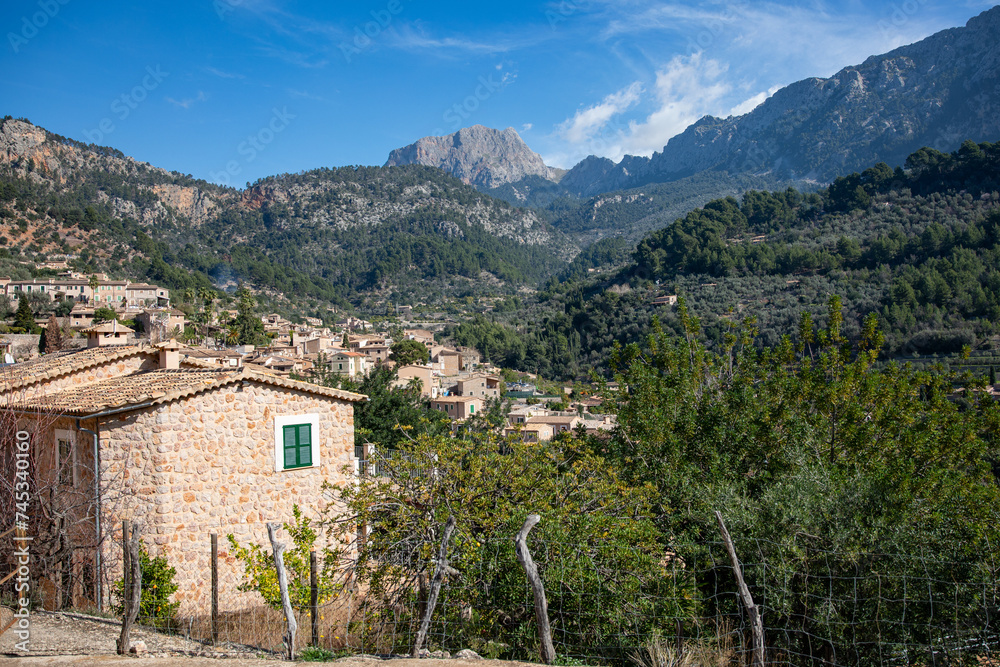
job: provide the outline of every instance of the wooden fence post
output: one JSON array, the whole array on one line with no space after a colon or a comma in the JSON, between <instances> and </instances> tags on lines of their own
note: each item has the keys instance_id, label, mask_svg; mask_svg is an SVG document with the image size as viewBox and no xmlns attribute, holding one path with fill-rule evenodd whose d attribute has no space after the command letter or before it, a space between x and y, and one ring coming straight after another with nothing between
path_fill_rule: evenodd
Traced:
<instances>
[{"instance_id":1,"label":"wooden fence post","mask_svg":"<svg viewBox=\"0 0 1000 667\"><path fill-rule=\"evenodd\" d=\"M551 633L547 611L547 603L543 584L526 543L527 535L540 520L540 515L534 514L528 516L522 528L515 538L516 552L518 559L525 571L533 592L535 613L539 634L541 658L547 664L553 664L556 658L555 650L552 642Z\"/></svg>"},{"instance_id":2,"label":"wooden fence post","mask_svg":"<svg viewBox=\"0 0 1000 667\"><path fill-rule=\"evenodd\" d=\"M141 564L139 544L140 532L138 526L132 526L126 520L123 524L123 546L125 546L125 560L129 566L128 573L124 575L124 615L121 633L117 645L117 654L126 655L130 647L130 633L139 613L141 598ZM129 539L129 531L131 526L131 537Z\"/></svg>"},{"instance_id":3,"label":"wooden fence post","mask_svg":"<svg viewBox=\"0 0 1000 667\"><path fill-rule=\"evenodd\" d=\"M428 633L431 620L445 575L456 571L448 566L447 555L447 548L456 523L455 516L450 515L444 528L437 561L425 610L412 652L411 657L417 658Z\"/></svg>"},{"instance_id":4,"label":"wooden fence post","mask_svg":"<svg viewBox=\"0 0 1000 667\"><path fill-rule=\"evenodd\" d=\"M287 574L283 560L283 552L286 548L285 544L277 541L276 531L280 524L268 522L267 526L269 539L271 543L274 557L283 609L287 625L286 633L284 638L287 650L286 657L290 660L294 660L297 623L293 609L291 605L288 590Z\"/></svg>"},{"instance_id":5,"label":"wooden fence post","mask_svg":"<svg viewBox=\"0 0 1000 667\"><path fill-rule=\"evenodd\" d=\"M211 533L210 537L211 539L211 640L213 645L217 645L219 632L218 628L219 622L218 587L218 537L217 533Z\"/></svg>"},{"instance_id":6,"label":"wooden fence post","mask_svg":"<svg viewBox=\"0 0 1000 667\"><path fill-rule=\"evenodd\" d=\"M310 604L312 645L318 647L319 643L318 602L318 595L319 591L318 580L318 568L317 555L315 550L310 550Z\"/></svg>"},{"instance_id":7,"label":"wooden fence post","mask_svg":"<svg viewBox=\"0 0 1000 667\"><path fill-rule=\"evenodd\" d=\"M732 565L737 582L740 597L750 619L753 643L752 656L752 667L763 667L765 654L763 622L759 609L755 604L743 578L741 567L733 542L723 520L721 513L717 510L715 513L722 537Z\"/></svg>"}]
</instances>

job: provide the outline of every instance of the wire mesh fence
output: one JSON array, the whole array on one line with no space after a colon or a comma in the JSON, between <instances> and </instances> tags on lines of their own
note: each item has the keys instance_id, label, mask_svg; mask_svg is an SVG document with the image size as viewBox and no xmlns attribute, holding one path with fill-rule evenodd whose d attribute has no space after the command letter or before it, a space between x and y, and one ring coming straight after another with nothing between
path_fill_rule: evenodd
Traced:
<instances>
[{"instance_id":1,"label":"wire mesh fence","mask_svg":"<svg viewBox=\"0 0 1000 667\"><path fill-rule=\"evenodd\" d=\"M813 546L807 537L787 543L735 538L745 580L764 620L766 665L1000 665L1000 579L992 556L955 562L930 553L888 554L835 551ZM564 664L737 665L750 664L750 621L740 599L732 567L722 542L678 544L655 551L624 546L618 542L568 543L529 538L528 544L543 579L557 661ZM424 613L438 545L413 542L380 552L378 559L366 559L364 550L374 543L369 538L360 549L350 550L335 574L338 583L316 609L315 637L309 606L298 610L298 645L373 654L410 654ZM426 646L430 651L474 650L485 657L538 661L539 642L531 590L516 557L512 538L455 542L448 550L454 570L446 578L431 619ZM281 652L285 623L281 610L261 605L218 615L217 640ZM210 617L177 618L171 630L207 642L213 635Z\"/></svg>"}]
</instances>

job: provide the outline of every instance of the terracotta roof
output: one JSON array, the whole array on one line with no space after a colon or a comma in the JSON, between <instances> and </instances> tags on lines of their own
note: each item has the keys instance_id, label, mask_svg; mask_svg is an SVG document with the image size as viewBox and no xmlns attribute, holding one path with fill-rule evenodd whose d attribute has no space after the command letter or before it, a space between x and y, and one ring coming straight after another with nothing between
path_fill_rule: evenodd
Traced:
<instances>
[{"instance_id":1,"label":"terracotta roof","mask_svg":"<svg viewBox=\"0 0 1000 667\"><path fill-rule=\"evenodd\" d=\"M232 370L195 368L150 370L119 377L102 380L87 385L49 394L36 403L42 408L68 414L86 415L110 410L161 404L244 381L257 382L351 402L365 401L367 397L363 395L275 376L244 367Z\"/></svg>"},{"instance_id":2,"label":"terracotta roof","mask_svg":"<svg viewBox=\"0 0 1000 667\"><path fill-rule=\"evenodd\" d=\"M127 327L116 320L111 321L82 330L86 333L134 333L133 329Z\"/></svg>"},{"instance_id":3,"label":"terracotta roof","mask_svg":"<svg viewBox=\"0 0 1000 667\"><path fill-rule=\"evenodd\" d=\"M46 380L53 379L94 366L139 354L154 355L155 351L144 345L112 345L47 354L41 357L9 366L0 371L0 391L9 391Z\"/></svg>"},{"instance_id":4,"label":"terracotta roof","mask_svg":"<svg viewBox=\"0 0 1000 667\"><path fill-rule=\"evenodd\" d=\"M528 418L528 423L535 424L569 424L576 420L580 420L580 417L576 416L533 416Z\"/></svg>"}]
</instances>

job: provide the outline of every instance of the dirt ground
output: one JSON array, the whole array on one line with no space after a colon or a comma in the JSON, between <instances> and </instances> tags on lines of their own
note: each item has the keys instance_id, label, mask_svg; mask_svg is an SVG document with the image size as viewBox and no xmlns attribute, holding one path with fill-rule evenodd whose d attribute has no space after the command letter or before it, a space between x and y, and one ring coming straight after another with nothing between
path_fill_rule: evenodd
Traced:
<instances>
[{"instance_id":1,"label":"dirt ground","mask_svg":"<svg viewBox=\"0 0 1000 667\"><path fill-rule=\"evenodd\" d=\"M17 638L11 630L0 637L0 664L4 667L85 667L91 665L141 667L278 667L290 664L273 654L249 647L231 644L214 647L180 637L174 637L142 629L134 629L131 641L143 640L149 653L141 657L116 655L116 643L121 627L115 622L62 613L36 612L31 615L31 638L27 655L13 651ZM484 660L381 658L373 656L355 656L340 659L332 663L342 667L376 667L377 662L386 667L533 667L526 663Z\"/></svg>"}]
</instances>

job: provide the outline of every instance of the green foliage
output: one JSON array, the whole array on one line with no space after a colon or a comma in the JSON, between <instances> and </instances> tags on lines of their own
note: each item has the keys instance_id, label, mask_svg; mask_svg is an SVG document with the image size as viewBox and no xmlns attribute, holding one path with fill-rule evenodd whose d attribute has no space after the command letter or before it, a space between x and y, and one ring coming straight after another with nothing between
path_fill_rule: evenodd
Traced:
<instances>
[{"instance_id":1,"label":"green foliage","mask_svg":"<svg viewBox=\"0 0 1000 667\"><path fill-rule=\"evenodd\" d=\"M422 397L420 387L413 383L406 386L393 386L398 378L396 371L380 364L358 383L337 375L329 376L326 381L327 386L334 386L364 394L369 400L355 405L355 434L356 444L375 443L381 449L395 449L404 441L420 433L430 433L439 434L448 432L450 428L450 419L444 412L429 409L429 400Z\"/></svg>"},{"instance_id":2,"label":"green foliage","mask_svg":"<svg viewBox=\"0 0 1000 667\"><path fill-rule=\"evenodd\" d=\"M282 554L288 579L288 593L292 607L299 611L308 608L311 599L310 576L310 553L317 545L318 534L310 519L304 516L297 505L293 505L294 524L282 524L294 544ZM227 535L234 557L244 565L244 580L239 586L240 591L259 593L268 605L278 609L283 606L272 551L269 546L254 544L242 547L233 535ZM342 587L336 583L335 571L337 562L336 554L326 546L318 550L318 599L320 604L338 596Z\"/></svg>"},{"instance_id":3,"label":"green foliage","mask_svg":"<svg viewBox=\"0 0 1000 667\"><path fill-rule=\"evenodd\" d=\"M26 294L22 294L18 301L18 305L13 322L13 326L19 328L28 333L38 333L40 329L36 324L34 320L34 316Z\"/></svg>"},{"instance_id":4,"label":"green foliage","mask_svg":"<svg viewBox=\"0 0 1000 667\"><path fill-rule=\"evenodd\" d=\"M177 591L178 586L174 581L176 569L170 566L165 556L150 558L144 546L140 543L140 564L142 576L140 606L138 621L143 624L166 629L175 629L177 622L176 616L180 603L170 601L170 596ZM114 615L121 616L124 612L124 601L126 593L124 589L124 580L117 580L112 591L117 600L111 604Z\"/></svg>"},{"instance_id":5,"label":"green foliage","mask_svg":"<svg viewBox=\"0 0 1000 667\"><path fill-rule=\"evenodd\" d=\"M390 358L399 365L424 364L429 360L429 351L424 343L414 340L401 340L394 343L391 347L391 351Z\"/></svg>"},{"instance_id":6,"label":"green foliage","mask_svg":"<svg viewBox=\"0 0 1000 667\"><path fill-rule=\"evenodd\" d=\"M252 293L246 287L242 286L236 292L237 306L237 315L232 326L237 345L261 345L266 343L264 332L263 322L256 310L257 302Z\"/></svg>"},{"instance_id":7,"label":"green foliage","mask_svg":"<svg viewBox=\"0 0 1000 667\"><path fill-rule=\"evenodd\" d=\"M651 485L625 483L614 467L579 440L565 436L548 443L530 443L481 432L464 439L422 436L401 444L399 449L380 463L381 474L335 490L339 500L326 525L341 536L359 524L370 529L353 571L360 585L368 589L371 601L384 601L387 613L406 614L420 605L387 605L416 594L418 579L432 575L443 524L451 514L457 522L449 553L449 564L461 574L448 577L448 596L469 606L472 615L462 620L454 606L441 609L435 620L461 635L455 640L476 650L486 651L491 641L504 641L503 656L524 658L533 654L537 638L534 616L512 540L529 513L540 513L542 520L529 537L529 544L544 581L561 582L547 591L549 608L575 610L552 618L555 641L571 653L576 648L620 645L616 632L626 625L641 632L654 612L683 614L692 611L690 576L664 565L660 537L651 518L654 508ZM395 640L405 647L411 638L397 636Z\"/></svg>"},{"instance_id":8,"label":"green foliage","mask_svg":"<svg viewBox=\"0 0 1000 667\"><path fill-rule=\"evenodd\" d=\"M849 619L875 617L881 600L901 599L907 574L945 581L979 581L989 576L991 553L1000 536L996 512L1000 497L996 431L1000 410L983 390L984 380L919 372L894 364L880 370L874 364L883 340L874 316L867 317L853 346L844 335L840 300L834 296L828 304L825 329L817 330L809 317L802 321L797 346L788 335L774 348L756 348L752 320L730 330L714 353L698 341L699 326L682 300L678 307L683 335L669 336L656 322L646 346L630 345L612 355L616 380L628 393L605 392L608 403L618 406L618 429L604 450L629 481L656 483L658 502L677 511L658 514L659 529L684 541L712 540L716 533L712 511L725 508L730 531L744 543L751 541L769 566L748 576L755 586L780 587L781 597L772 597L769 627L786 627L809 603L811 594L858 601L849 608L828 611L825 623L810 630L833 644L838 655L853 655L869 646L927 642L933 609L909 608L906 625L879 628L850 625ZM891 573L880 591L856 592L854 580L841 574L870 570ZM970 590L956 607L955 627L979 623L982 606ZM953 386L959 383L967 389L963 402L953 400Z\"/></svg>"},{"instance_id":9,"label":"green foliage","mask_svg":"<svg viewBox=\"0 0 1000 667\"><path fill-rule=\"evenodd\" d=\"M305 662L327 662L336 660L353 655L349 650L343 650L335 651L319 647L310 646L302 649L296 656L298 660Z\"/></svg>"},{"instance_id":10,"label":"green foliage","mask_svg":"<svg viewBox=\"0 0 1000 667\"><path fill-rule=\"evenodd\" d=\"M114 309L107 307L99 307L94 310L93 322L97 324L104 322L108 322L117 320L117 313Z\"/></svg>"}]
</instances>

